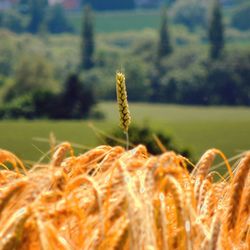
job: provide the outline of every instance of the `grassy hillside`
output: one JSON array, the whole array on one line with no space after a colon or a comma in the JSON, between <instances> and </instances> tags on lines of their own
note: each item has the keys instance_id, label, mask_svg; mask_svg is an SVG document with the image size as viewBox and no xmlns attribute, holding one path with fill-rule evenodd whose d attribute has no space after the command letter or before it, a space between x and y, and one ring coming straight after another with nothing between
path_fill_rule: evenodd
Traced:
<instances>
[{"instance_id":1,"label":"grassy hillside","mask_svg":"<svg viewBox=\"0 0 250 250\"><path fill-rule=\"evenodd\" d=\"M222 108L191 107L164 105L137 104L131 103L130 105L133 122L138 123L148 122L153 127L167 132L172 134L179 145L190 146L194 153L194 155L197 159L206 149L213 147L221 149L229 157L239 153L240 151L249 149L250 133L250 108L232 108L220 107ZM38 160L49 148L48 143L37 141L33 139L37 137L48 138L51 131L54 133L59 141L66 140L86 146L91 147L98 144L98 139L94 132L88 125L89 121L62 121L58 122L52 121L34 121L30 122L21 120L19 121L4 121L0 123L0 148L8 149L19 155L22 159ZM94 125L105 132L111 131L118 123L118 117L116 103L103 103L99 105L106 115L106 121L98 122L94 122Z\"/></svg>"}]
</instances>

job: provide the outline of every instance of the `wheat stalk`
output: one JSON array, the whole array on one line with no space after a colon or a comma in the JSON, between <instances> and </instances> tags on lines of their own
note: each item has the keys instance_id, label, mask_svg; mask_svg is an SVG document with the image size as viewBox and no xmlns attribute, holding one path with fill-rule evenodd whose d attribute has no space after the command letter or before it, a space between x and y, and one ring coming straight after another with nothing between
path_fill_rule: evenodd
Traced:
<instances>
[{"instance_id":1,"label":"wheat stalk","mask_svg":"<svg viewBox=\"0 0 250 250\"><path fill-rule=\"evenodd\" d=\"M117 72L116 75L116 87L117 101L119 109L120 121L120 126L126 135L127 143L127 150L128 148L129 143L128 132L129 126L131 122L131 118L129 110L128 102L127 97L126 85L125 80L125 76L123 73L119 72Z\"/></svg>"},{"instance_id":2,"label":"wheat stalk","mask_svg":"<svg viewBox=\"0 0 250 250\"><path fill-rule=\"evenodd\" d=\"M4 230L1 230L4 232L0 232L0 238L4 240L0 243L0 249L7 250L20 249L20 245L21 245L24 232L24 227L27 220L30 215L30 209L28 208L22 208L18 211L10 218L9 227ZM9 232L5 232L8 230L9 228Z\"/></svg>"},{"instance_id":3,"label":"wheat stalk","mask_svg":"<svg viewBox=\"0 0 250 250\"><path fill-rule=\"evenodd\" d=\"M24 188L27 183L27 181L22 179L20 180L15 181L17 182L12 182L11 185L7 186L3 191L3 193L4 194L0 195L0 219L1 217L1 213L5 206L13 196L17 193L23 188Z\"/></svg>"},{"instance_id":4,"label":"wheat stalk","mask_svg":"<svg viewBox=\"0 0 250 250\"><path fill-rule=\"evenodd\" d=\"M219 248L218 245L219 238L221 226L221 222L220 219L218 215L215 215L214 220L211 227L211 233L209 245L209 250L215 250Z\"/></svg>"}]
</instances>

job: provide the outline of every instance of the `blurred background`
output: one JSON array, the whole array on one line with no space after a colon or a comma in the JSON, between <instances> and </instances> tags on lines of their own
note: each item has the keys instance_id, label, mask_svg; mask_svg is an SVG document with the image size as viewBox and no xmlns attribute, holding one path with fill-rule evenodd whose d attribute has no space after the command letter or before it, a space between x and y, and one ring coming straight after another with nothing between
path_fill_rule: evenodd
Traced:
<instances>
[{"instance_id":1,"label":"blurred background","mask_svg":"<svg viewBox=\"0 0 250 250\"><path fill-rule=\"evenodd\" d=\"M131 141L135 144L141 142L147 145L153 153L159 153L159 140L169 149L173 149L196 160L207 149L214 147L220 148L230 157L250 148L250 0L68 0L0 0L0 147L11 150L24 159L36 160L47 152L52 142L67 140L75 143L80 152L101 143L119 144L106 136L124 138L118 127L119 120L115 99L115 72L121 69L126 75L127 89L132 116Z\"/></svg>"}]
</instances>

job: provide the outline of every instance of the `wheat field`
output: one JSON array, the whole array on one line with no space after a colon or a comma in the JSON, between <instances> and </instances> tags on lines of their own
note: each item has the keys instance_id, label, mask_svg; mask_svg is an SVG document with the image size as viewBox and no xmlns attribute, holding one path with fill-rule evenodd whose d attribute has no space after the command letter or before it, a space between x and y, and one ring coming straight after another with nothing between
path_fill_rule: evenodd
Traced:
<instances>
[{"instance_id":1,"label":"wheat field","mask_svg":"<svg viewBox=\"0 0 250 250\"><path fill-rule=\"evenodd\" d=\"M143 144L127 151L121 147L112 147L105 145L94 148L83 154L76 156L70 144L66 142L56 146L51 144L51 160L46 164L35 163L29 170L12 152L4 150L0 151L0 215L0 250L25 249L33 250L40 249L48 250L57 249L131 249L135 250L143 249L147 250L176 249L249 249L250 243L250 152L246 152L239 156L237 162L231 166L229 162L219 150L213 149L206 151L191 171L187 171L187 165L192 165L187 159L170 151L156 156L149 154ZM213 167L214 157L222 157L224 164L228 170L226 175L218 177L218 168Z\"/></svg>"}]
</instances>

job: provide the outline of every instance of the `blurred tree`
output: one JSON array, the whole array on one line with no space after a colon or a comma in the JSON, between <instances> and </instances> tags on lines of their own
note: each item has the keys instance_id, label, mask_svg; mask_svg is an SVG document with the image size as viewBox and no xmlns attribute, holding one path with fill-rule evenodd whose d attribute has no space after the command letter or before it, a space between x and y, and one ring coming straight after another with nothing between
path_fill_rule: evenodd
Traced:
<instances>
[{"instance_id":1,"label":"blurred tree","mask_svg":"<svg viewBox=\"0 0 250 250\"><path fill-rule=\"evenodd\" d=\"M82 41L82 45L81 49L82 53L81 62L81 68L86 70L91 69L94 65L94 61L93 56L95 47L94 40L94 36L93 19L92 12L90 6L86 6L84 7L84 11L83 18L84 18L83 22Z\"/></svg>"},{"instance_id":2,"label":"blurred tree","mask_svg":"<svg viewBox=\"0 0 250 250\"><path fill-rule=\"evenodd\" d=\"M51 66L43 57L39 57L36 55L32 60L29 56L22 58L20 62L18 63L17 68L15 74L15 79L12 86L7 89L5 95L4 100L8 102L17 97L39 89L47 88L53 86L53 70Z\"/></svg>"},{"instance_id":3,"label":"blurred tree","mask_svg":"<svg viewBox=\"0 0 250 250\"><path fill-rule=\"evenodd\" d=\"M159 61L164 57L168 55L173 51L172 46L170 41L170 37L168 28L167 15L167 9L164 7L162 10L161 24L160 28L158 45L157 58L156 60Z\"/></svg>"},{"instance_id":4,"label":"blurred tree","mask_svg":"<svg viewBox=\"0 0 250 250\"><path fill-rule=\"evenodd\" d=\"M63 92L61 93L60 102L60 103L57 110L57 117L55 118L72 119L80 119L86 117L89 113L91 108L95 103L94 93L90 87L87 88L80 80L77 74L71 74L68 78L65 83Z\"/></svg>"},{"instance_id":5,"label":"blurred tree","mask_svg":"<svg viewBox=\"0 0 250 250\"><path fill-rule=\"evenodd\" d=\"M222 52L224 45L224 29L222 21L221 4L220 6L219 0L214 0L214 4L211 18L208 31L208 36L210 43L210 57L211 59L215 59L219 58Z\"/></svg>"},{"instance_id":6,"label":"blurred tree","mask_svg":"<svg viewBox=\"0 0 250 250\"><path fill-rule=\"evenodd\" d=\"M151 88L150 99L153 102L161 102L162 100L162 91L160 83L160 80L162 76L162 63L163 59L170 55L173 51L172 46L170 41L170 37L168 27L167 15L167 11L166 7L163 7L162 10L161 23L159 33L159 37L157 51L155 60L155 64L153 66L150 77Z\"/></svg>"},{"instance_id":7,"label":"blurred tree","mask_svg":"<svg viewBox=\"0 0 250 250\"><path fill-rule=\"evenodd\" d=\"M182 24L188 27L190 31L192 31L198 26L202 26L202 27L206 26L207 22L207 5L204 1L196 0L178 0L174 5L171 10L172 16L173 14L173 19L174 23L181 24Z\"/></svg>"},{"instance_id":8,"label":"blurred tree","mask_svg":"<svg viewBox=\"0 0 250 250\"><path fill-rule=\"evenodd\" d=\"M55 5L51 7L49 11L49 15L47 23L48 29L49 32L54 33L70 32L73 30L68 21L66 16L65 11L61 4L55 4Z\"/></svg>"},{"instance_id":9,"label":"blurred tree","mask_svg":"<svg viewBox=\"0 0 250 250\"><path fill-rule=\"evenodd\" d=\"M133 63L128 62L126 68L126 80L127 90L129 94L128 97L129 101L139 102L140 101L145 101L148 99L149 91L147 77L147 68L144 64L137 60L133 60Z\"/></svg>"},{"instance_id":10,"label":"blurred tree","mask_svg":"<svg viewBox=\"0 0 250 250\"><path fill-rule=\"evenodd\" d=\"M56 118L57 116L57 111L61 104L59 101L60 93L55 93L48 89L39 89L37 90L32 92L32 100L31 104L33 108L34 112L34 117L39 118Z\"/></svg>"},{"instance_id":11,"label":"blurred tree","mask_svg":"<svg viewBox=\"0 0 250 250\"><path fill-rule=\"evenodd\" d=\"M41 27L45 20L45 12L48 5L48 0L30 0L29 2L30 20L28 27L28 31L32 33L37 33Z\"/></svg>"},{"instance_id":12,"label":"blurred tree","mask_svg":"<svg viewBox=\"0 0 250 250\"><path fill-rule=\"evenodd\" d=\"M18 9L20 13L24 14L28 14L29 12L29 1L31 0L19 0L18 5Z\"/></svg>"},{"instance_id":13,"label":"blurred tree","mask_svg":"<svg viewBox=\"0 0 250 250\"><path fill-rule=\"evenodd\" d=\"M153 67L152 71L150 75L150 84L151 89L150 94L150 99L149 97L150 102L163 102L164 96L162 91L162 87L160 82L161 78L159 67L159 66L157 67Z\"/></svg>"},{"instance_id":14,"label":"blurred tree","mask_svg":"<svg viewBox=\"0 0 250 250\"><path fill-rule=\"evenodd\" d=\"M207 66L208 69L206 83L207 90L209 97L209 104L222 105L250 105L250 87L249 83L250 77L250 53L243 52L237 51L232 51L227 53L224 58L221 58Z\"/></svg>"},{"instance_id":15,"label":"blurred tree","mask_svg":"<svg viewBox=\"0 0 250 250\"><path fill-rule=\"evenodd\" d=\"M10 11L2 12L0 10L0 27L3 27L8 29L12 31L17 33L21 33L25 28L25 20L22 15L17 12L13 10L8 10Z\"/></svg>"},{"instance_id":16,"label":"blurred tree","mask_svg":"<svg viewBox=\"0 0 250 250\"><path fill-rule=\"evenodd\" d=\"M87 88L79 79L78 74L71 74L66 81L64 87L62 91L58 93L54 92L47 87L34 88L28 91L20 93L20 95L16 95L15 98L13 96L7 100L0 106L0 118L19 118L21 117L29 119L40 118L63 119L79 119L87 117L90 113L92 107L95 103L94 93L91 88ZM96 110L94 115L98 115Z\"/></svg>"},{"instance_id":17,"label":"blurred tree","mask_svg":"<svg viewBox=\"0 0 250 250\"><path fill-rule=\"evenodd\" d=\"M14 99L10 102L3 104L5 105L0 106L0 118L3 119L14 119L21 118L32 119L35 117L35 113L34 108L32 104L32 98L31 94L27 93L27 94L20 96Z\"/></svg>"}]
</instances>

